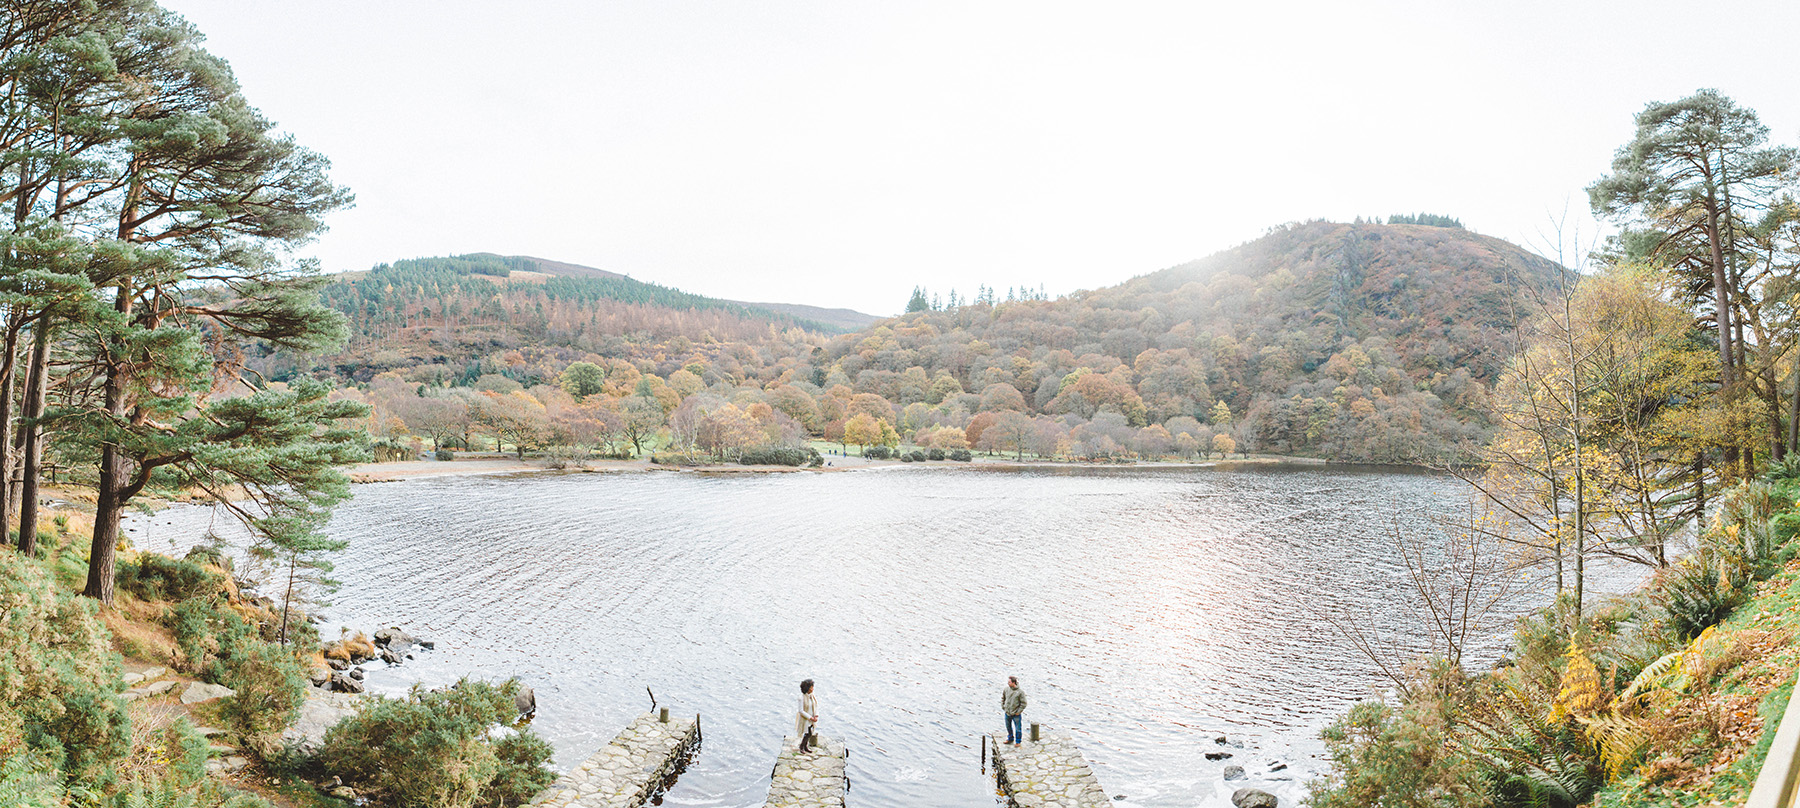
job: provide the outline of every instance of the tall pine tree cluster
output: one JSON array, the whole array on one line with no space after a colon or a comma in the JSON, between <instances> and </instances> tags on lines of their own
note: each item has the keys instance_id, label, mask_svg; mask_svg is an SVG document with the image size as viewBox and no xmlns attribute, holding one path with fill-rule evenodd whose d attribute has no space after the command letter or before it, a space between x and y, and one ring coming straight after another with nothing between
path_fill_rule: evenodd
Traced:
<instances>
[{"instance_id":1,"label":"tall pine tree cluster","mask_svg":"<svg viewBox=\"0 0 1800 808\"><path fill-rule=\"evenodd\" d=\"M111 601L122 513L139 495L180 490L206 492L245 518L275 556L300 565L331 545L318 533L331 505L345 497L348 483L337 467L360 458L359 441L339 421L362 414L361 405L328 400L329 385L305 379L271 390L243 370L246 354L275 347L317 351L343 341L343 317L319 305L317 268L290 255L322 229L321 216L350 204L351 194L328 181L326 159L280 134L242 95L227 64L204 50L198 30L150 0L19 0L0 9L0 207L8 218L0 239L0 491L6 530L16 530L21 551L35 551L39 482L49 461L97 491L97 505L86 596Z\"/></svg>"}]
</instances>

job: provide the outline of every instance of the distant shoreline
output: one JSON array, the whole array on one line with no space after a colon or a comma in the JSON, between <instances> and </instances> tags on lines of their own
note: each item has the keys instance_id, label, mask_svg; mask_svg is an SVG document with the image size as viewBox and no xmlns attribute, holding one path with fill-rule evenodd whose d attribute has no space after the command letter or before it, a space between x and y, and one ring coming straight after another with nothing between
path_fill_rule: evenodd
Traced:
<instances>
[{"instance_id":1,"label":"distant shoreline","mask_svg":"<svg viewBox=\"0 0 1800 808\"><path fill-rule=\"evenodd\" d=\"M548 461L487 456L447 461L423 460L359 464L347 470L353 484L395 482L432 477L501 475L537 472L596 473L654 472L724 474L831 473L878 468L980 469L997 471L1036 469L1137 470L1233 470L1239 468L1367 469L1400 472L1427 471L1421 466L1397 464L1348 463L1312 458L1255 455L1247 458L1212 461L1143 461L1116 463L1040 460L1017 460L1001 457L978 457L968 462L932 461L917 463L850 456L826 455L827 467L798 467L725 463L675 466L650 463L649 459L588 461L579 466L555 468Z\"/></svg>"}]
</instances>

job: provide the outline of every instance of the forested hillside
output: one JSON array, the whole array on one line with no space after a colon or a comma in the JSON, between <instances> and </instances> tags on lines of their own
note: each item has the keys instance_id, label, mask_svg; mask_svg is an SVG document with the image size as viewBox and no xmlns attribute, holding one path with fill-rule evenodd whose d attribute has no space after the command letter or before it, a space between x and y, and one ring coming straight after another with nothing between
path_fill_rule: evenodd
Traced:
<instances>
[{"instance_id":1,"label":"forested hillside","mask_svg":"<svg viewBox=\"0 0 1800 808\"><path fill-rule=\"evenodd\" d=\"M755 343L781 339L782 331L805 330L833 333L841 328L767 308L693 294L597 269L543 259L482 254L402 260L338 278L320 291L325 304L347 316L353 336L340 352L325 356L271 361L266 367L276 379L318 368L347 380L365 381L386 370L455 367L468 372L464 385L479 375L479 358L497 350L529 349L559 357L564 364L587 353L634 358L666 352L708 354L708 346L734 342Z\"/></svg>"},{"instance_id":2,"label":"forested hillside","mask_svg":"<svg viewBox=\"0 0 1800 808\"><path fill-rule=\"evenodd\" d=\"M1111 287L1054 299L994 300L987 294L951 307L926 307L855 333L827 336L804 321L618 277L548 277L536 259L478 256L398 262L326 288L327 304L349 315L357 336L323 368L352 383L386 380L370 388L378 437L402 444L435 435L536 447L586 442L613 452L643 449L644 439L626 441L619 425L654 402L661 418L649 426L649 444L719 452L815 437L864 446L909 441L924 447L1087 458L1190 456L1248 450L1378 462L1418 461L1485 437L1486 394L1532 291L1550 285L1564 269L1504 242L1447 226L1315 223L1288 225L1238 248ZM701 430L697 424L714 412L759 413L760 428ZM445 406L463 413L460 427L409 423L405 413L441 421ZM736 435L698 448L701 433Z\"/></svg>"},{"instance_id":3,"label":"forested hillside","mask_svg":"<svg viewBox=\"0 0 1800 808\"><path fill-rule=\"evenodd\" d=\"M832 342L826 356L860 392L875 392L904 404L918 395L919 377L950 376L966 389L990 395L996 383L1013 387L1030 410L1089 418L1115 411L1133 428L1166 423L1175 417L1238 424L1236 439L1258 450L1382 462L1421 457L1464 438L1480 436L1486 387L1508 354L1507 338L1525 306L1525 291L1551 282L1562 269L1505 242L1442 226L1314 223L1287 226L1241 247L1108 288L1058 299L920 312Z\"/></svg>"}]
</instances>

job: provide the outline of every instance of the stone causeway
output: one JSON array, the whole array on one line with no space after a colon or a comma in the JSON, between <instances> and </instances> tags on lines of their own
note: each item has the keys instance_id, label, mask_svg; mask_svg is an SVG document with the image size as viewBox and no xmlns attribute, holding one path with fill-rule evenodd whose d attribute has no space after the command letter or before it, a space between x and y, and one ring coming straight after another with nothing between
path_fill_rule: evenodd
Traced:
<instances>
[{"instance_id":1,"label":"stone causeway","mask_svg":"<svg viewBox=\"0 0 1800 808\"><path fill-rule=\"evenodd\" d=\"M997 783L1001 791L1019 808L1095 808L1112 804L1074 742L1067 734L1042 729L1039 741L1026 741L1017 746L1006 746L1004 735L997 733L989 737L988 742Z\"/></svg>"},{"instance_id":2,"label":"stone causeway","mask_svg":"<svg viewBox=\"0 0 1800 808\"><path fill-rule=\"evenodd\" d=\"M687 718L670 717L665 724L657 710L639 716L606 746L536 796L528 805L546 808L638 808L655 796L684 766L698 748L701 737L698 716Z\"/></svg>"},{"instance_id":3,"label":"stone causeway","mask_svg":"<svg viewBox=\"0 0 1800 808\"><path fill-rule=\"evenodd\" d=\"M803 754L796 751L797 738L785 738L773 771L765 808L843 808L849 786L845 773L848 751L842 743L815 733L815 741L810 752Z\"/></svg>"}]
</instances>

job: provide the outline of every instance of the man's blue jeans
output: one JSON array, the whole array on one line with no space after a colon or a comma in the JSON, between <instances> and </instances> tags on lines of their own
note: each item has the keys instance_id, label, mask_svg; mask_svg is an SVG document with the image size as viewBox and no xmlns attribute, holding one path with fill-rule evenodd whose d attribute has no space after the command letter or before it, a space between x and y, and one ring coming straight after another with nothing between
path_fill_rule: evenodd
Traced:
<instances>
[{"instance_id":1,"label":"man's blue jeans","mask_svg":"<svg viewBox=\"0 0 1800 808\"><path fill-rule=\"evenodd\" d=\"M1023 738L1022 723L1022 715L1007 715L1005 718L1008 736L1008 743L1017 743L1022 742Z\"/></svg>"}]
</instances>

